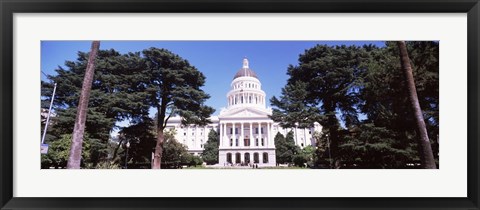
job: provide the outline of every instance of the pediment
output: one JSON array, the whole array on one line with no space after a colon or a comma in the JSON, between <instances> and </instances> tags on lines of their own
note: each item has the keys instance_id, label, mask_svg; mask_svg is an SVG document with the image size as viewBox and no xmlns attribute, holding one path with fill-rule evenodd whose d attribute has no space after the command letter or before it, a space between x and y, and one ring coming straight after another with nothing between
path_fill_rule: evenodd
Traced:
<instances>
[{"instance_id":1,"label":"pediment","mask_svg":"<svg viewBox=\"0 0 480 210\"><path fill-rule=\"evenodd\" d=\"M247 107L245 108L238 108L230 110L223 110L225 111L221 113L219 117L224 118L262 118L269 117L267 116L272 114L267 111L268 110L263 110Z\"/></svg>"}]
</instances>

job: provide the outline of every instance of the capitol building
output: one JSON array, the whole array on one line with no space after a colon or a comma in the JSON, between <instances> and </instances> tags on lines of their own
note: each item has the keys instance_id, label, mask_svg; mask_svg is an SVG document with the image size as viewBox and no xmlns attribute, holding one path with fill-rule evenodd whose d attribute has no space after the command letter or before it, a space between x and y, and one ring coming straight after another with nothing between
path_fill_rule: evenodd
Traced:
<instances>
[{"instance_id":1,"label":"capitol building","mask_svg":"<svg viewBox=\"0 0 480 210\"><path fill-rule=\"evenodd\" d=\"M274 138L278 132L285 136L288 132L293 131L295 144L302 148L309 145L316 145L312 135L316 131L321 132L321 126L317 123L311 128L283 128L269 118L272 113L272 109L266 105L268 100L266 94L262 89L262 85L257 75L249 66L249 62L245 57L242 67L238 70L234 76L230 86L230 90L226 95L227 106L223 108L218 116L213 116L210 118L211 123L205 126L182 126L180 117L172 117L167 123L166 129L172 129L176 130L176 135L175 139L186 146L191 154L200 155L203 150L203 146L208 139L208 134L212 128L219 133L219 166L247 164L257 164L262 167L267 166L276 166L276 160Z\"/></svg>"}]
</instances>

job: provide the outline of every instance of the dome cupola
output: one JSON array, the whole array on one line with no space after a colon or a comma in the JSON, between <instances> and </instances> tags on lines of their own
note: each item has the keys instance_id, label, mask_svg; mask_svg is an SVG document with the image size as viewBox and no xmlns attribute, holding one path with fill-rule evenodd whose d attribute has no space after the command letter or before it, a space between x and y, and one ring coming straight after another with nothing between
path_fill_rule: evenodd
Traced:
<instances>
[{"instance_id":1,"label":"dome cupola","mask_svg":"<svg viewBox=\"0 0 480 210\"><path fill-rule=\"evenodd\" d=\"M261 84L255 72L249 68L249 64L248 60L244 57L242 68L236 73L232 82L230 91L227 94L228 103L228 107L243 107L247 106L251 107L264 108L266 104L265 93L261 88Z\"/></svg>"},{"instance_id":2,"label":"dome cupola","mask_svg":"<svg viewBox=\"0 0 480 210\"><path fill-rule=\"evenodd\" d=\"M258 78L255 72L251 69L250 70L248 60L249 59L245 58L243 60L243 67L239 70L238 70L233 79L235 79L241 77L253 77L258 79Z\"/></svg>"}]
</instances>

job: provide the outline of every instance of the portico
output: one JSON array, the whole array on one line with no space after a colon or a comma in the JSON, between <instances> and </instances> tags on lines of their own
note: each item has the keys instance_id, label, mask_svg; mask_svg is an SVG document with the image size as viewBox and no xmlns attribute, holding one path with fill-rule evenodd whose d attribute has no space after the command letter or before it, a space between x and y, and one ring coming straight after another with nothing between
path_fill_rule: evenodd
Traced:
<instances>
[{"instance_id":1,"label":"portico","mask_svg":"<svg viewBox=\"0 0 480 210\"><path fill-rule=\"evenodd\" d=\"M242 67L236 74L231 84L231 89L227 94L227 107L220 112L219 119L220 140L219 147L219 164L224 165L231 164L235 165L240 164L244 164L275 165L275 149L272 132L273 122L268 116L272 114L271 109L266 108L265 100L266 96L265 92L261 88L261 84L255 72L249 68L248 60L244 58Z\"/></svg>"}]
</instances>

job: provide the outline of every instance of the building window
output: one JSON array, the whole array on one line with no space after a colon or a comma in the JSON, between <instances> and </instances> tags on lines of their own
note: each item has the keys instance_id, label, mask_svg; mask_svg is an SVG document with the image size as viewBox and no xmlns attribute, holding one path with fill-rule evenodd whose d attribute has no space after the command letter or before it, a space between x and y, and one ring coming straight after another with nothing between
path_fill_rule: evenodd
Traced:
<instances>
[{"instance_id":1,"label":"building window","mask_svg":"<svg viewBox=\"0 0 480 210\"><path fill-rule=\"evenodd\" d=\"M261 129L261 133L264 133L264 130L262 126Z\"/></svg>"},{"instance_id":2,"label":"building window","mask_svg":"<svg viewBox=\"0 0 480 210\"><path fill-rule=\"evenodd\" d=\"M250 139L244 139L244 146L250 146Z\"/></svg>"},{"instance_id":3,"label":"building window","mask_svg":"<svg viewBox=\"0 0 480 210\"><path fill-rule=\"evenodd\" d=\"M239 139L236 139L235 143L236 141L236 146L239 146Z\"/></svg>"},{"instance_id":4,"label":"building window","mask_svg":"<svg viewBox=\"0 0 480 210\"><path fill-rule=\"evenodd\" d=\"M261 146L264 146L264 140L265 139L261 138Z\"/></svg>"},{"instance_id":5,"label":"building window","mask_svg":"<svg viewBox=\"0 0 480 210\"><path fill-rule=\"evenodd\" d=\"M305 144L301 143L301 147L305 146L303 145Z\"/></svg>"},{"instance_id":6,"label":"building window","mask_svg":"<svg viewBox=\"0 0 480 210\"><path fill-rule=\"evenodd\" d=\"M230 146L233 146L233 139L230 139Z\"/></svg>"},{"instance_id":7,"label":"building window","mask_svg":"<svg viewBox=\"0 0 480 210\"><path fill-rule=\"evenodd\" d=\"M233 134L233 128L230 128L230 134Z\"/></svg>"},{"instance_id":8,"label":"building window","mask_svg":"<svg viewBox=\"0 0 480 210\"><path fill-rule=\"evenodd\" d=\"M259 146L259 140L258 139L254 140L256 141L256 144L254 145Z\"/></svg>"},{"instance_id":9,"label":"building window","mask_svg":"<svg viewBox=\"0 0 480 210\"><path fill-rule=\"evenodd\" d=\"M251 162L250 159L250 155L248 152L244 154L244 161L245 159L244 163L249 164Z\"/></svg>"},{"instance_id":10,"label":"building window","mask_svg":"<svg viewBox=\"0 0 480 210\"><path fill-rule=\"evenodd\" d=\"M227 162L228 163L232 163L232 154L231 153L227 153L227 158L226 156Z\"/></svg>"},{"instance_id":11,"label":"building window","mask_svg":"<svg viewBox=\"0 0 480 210\"><path fill-rule=\"evenodd\" d=\"M236 158L235 163L241 163L241 154L240 153L236 153L235 156Z\"/></svg>"},{"instance_id":12,"label":"building window","mask_svg":"<svg viewBox=\"0 0 480 210\"><path fill-rule=\"evenodd\" d=\"M184 133L184 136L186 136L186 133Z\"/></svg>"},{"instance_id":13,"label":"building window","mask_svg":"<svg viewBox=\"0 0 480 210\"><path fill-rule=\"evenodd\" d=\"M254 153L253 158L254 159L254 163L259 163L259 154L258 153Z\"/></svg>"},{"instance_id":14,"label":"building window","mask_svg":"<svg viewBox=\"0 0 480 210\"><path fill-rule=\"evenodd\" d=\"M263 153L263 163L268 163L268 153L264 152L266 153Z\"/></svg>"},{"instance_id":15,"label":"building window","mask_svg":"<svg viewBox=\"0 0 480 210\"><path fill-rule=\"evenodd\" d=\"M255 134L258 134L258 128L255 128Z\"/></svg>"}]
</instances>

